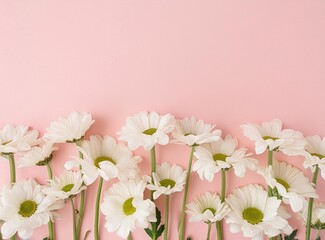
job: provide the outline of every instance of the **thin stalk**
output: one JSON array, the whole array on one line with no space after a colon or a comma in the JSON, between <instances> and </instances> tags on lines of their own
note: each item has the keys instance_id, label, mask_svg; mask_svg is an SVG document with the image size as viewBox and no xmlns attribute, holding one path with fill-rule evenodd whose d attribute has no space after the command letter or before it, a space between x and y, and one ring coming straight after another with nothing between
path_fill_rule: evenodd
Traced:
<instances>
[{"instance_id":1,"label":"thin stalk","mask_svg":"<svg viewBox=\"0 0 325 240\"><path fill-rule=\"evenodd\" d=\"M53 179L53 175L52 170L49 162L46 166L47 168L49 180L50 178L52 180Z\"/></svg>"},{"instance_id":2,"label":"thin stalk","mask_svg":"<svg viewBox=\"0 0 325 240\"><path fill-rule=\"evenodd\" d=\"M310 198L308 204L307 222L306 227L306 236L305 240L310 240L311 226L312 214L312 210L313 206L314 198ZM312 182L316 188L316 186L318 173L319 172L319 168L317 164L315 170L315 171L313 175Z\"/></svg>"},{"instance_id":3,"label":"thin stalk","mask_svg":"<svg viewBox=\"0 0 325 240\"><path fill-rule=\"evenodd\" d=\"M164 236L164 240L168 240L168 232L169 226L168 228L169 222L169 195L166 195L165 211L165 223Z\"/></svg>"},{"instance_id":4,"label":"thin stalk","mask_svg":"<svg viewBox=\"0 0 325 240\"><path fill-rule=\"evenodd\" d=\"M184 194L182 206L181 217L179 227L179 240L184 240L185 236L185 212L186 204L187 200L188 192L190 177L191 170L193 158L193 155L195 150L195 146L192 146L189 160L187 170L186 180Z\"/></svg>"},{"instance_id":5,"label":"thin stalk","mask_svg":"<svg viewBox=\"0 0 325 240\"><path fill-rule=\"evenodd\" d=\"M9 159L10 171L10 181L12 184L16 182L16 174L15 161L14 156L13 154L9 154L8 159Z\"/></svg>"},{"instance_id":6,"label":"thin stalk","mask_svg":"<svg viewBox=\"0 0 325 240\"><path fill-rule=\"evenodd\" d=\"M272 166L273 164L273 151L268 150L268 166ZM272 195L272 189L269 185L268 187L268 196L271 197Z\"/></svg>"},{"instance_id":7,"label":"thin stalk","mask_svg":"<svg viewBox=\"0 0 325 240\"><path fill-rule=\"evenodd\" d=\"M132 240L132 238L131 231L128 236L127 240Z\"/></svg>"},{"instance_id":8,"label":"thin stalk","mask_svg":"<svg viewBox=\"0 0 325 240\"><path fill-rule=\"evenodd\" d=\"M151 154L151 178L153 174L155 171L156 173L156 158L155 147L154 145L150 152ZM151 223L152 227L152 240L156 240L157 238L156 233L156 229L155 231L156 227L157 229L156 222L153 222ZM151 191L151 200L154 201L153 196L154 191Z\"/></svg>"},{"instance_id":9,"label":"thin stalk","mask_svg":"<svg viewBox=\"0 0 325 240\"><path fill-rule=\"evenodd\" d=\"M210 240L211 224L211 222L209 222L208 225L208 230L206 240Z\"/></svg>"},{"instance_id":10,"label":"thin stalk","mask_svg":"<svg viewBox=\"0 0 325 240\"><path fill-rule=\"evenodd\" d=\"M226 171L222 169L221 172L221 202L223 202L225 201L226 185ZM218 221L216 222L217 234L217 238L218 240L222 240L223 238L223 232L222 221Z\"/></svg>"},{"instance_id":11,"label":"thin stalk","mask_svg":"<svg viewBox=\"0 0 325 240\"><path fill-rule=\"evenodd\" d=\"M82 225L83 217L84 213L85 199L85 191L87 190L82 190L80 194L80 201L78 215L78 220L76 228L77 235L77 239L81 238L80 237ZM83 155L79 150L79 156L82 160L83 159ZM81 145L80 141L78 141L77 140L76 145L80 147ZM81 166L80 167L81 169Z\"/></svg>"},{"instance_id":12,"label":"thin stalk","mask_svg":"<svg viewBox=\"0 0 325 240\"><path fill-rule=\"evenodd\" d=\"M78 240L77 236L76 227L76 221L75 210L73 198L70 198L71 206L72 210L73 224L73 240Z\"/></svg>"},{"instance_id":13,"label":"thin stalk","mask_svg":"<svg viewBox=\"0 0 325 240\"><path fill-rule=\"evenodd\" d=\"M48 224L49 240L55 240L54 233L54 223L50 220L48 223ZM50 178L52 181L53 177L52 170L49 162L46 166L47 168L49 180Z\"/></svg>"},{"instance_id":14,"label":"thin stalk","mask_svg":"<svg viewBox=\"0 0 325 240\"><path fill-rule=\"evenodd\" d=\"M99 219L99 210L100 200L102 188L103 183L103 179L101 176L99 182L98 187L96 201L95 215L94 228L94 239L97 240L99 239L99 225L98 227Z\"/></svg>"}]
</instances>

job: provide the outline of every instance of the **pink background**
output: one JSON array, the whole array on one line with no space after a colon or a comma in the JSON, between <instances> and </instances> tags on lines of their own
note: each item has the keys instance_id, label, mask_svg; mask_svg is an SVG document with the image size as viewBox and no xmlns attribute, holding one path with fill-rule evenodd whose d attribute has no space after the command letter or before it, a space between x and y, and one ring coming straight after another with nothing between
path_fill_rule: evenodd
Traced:
<instances>
[{"instance_id":1,"label":"pink background","mask_svg":"<svg viewBox=\"0 0 325 240\"><path fill-rule=\"evenodd\" d=\"M325 135L325 113L324 109L325 95L325 0L296 1L230 0L225 1L207 0L202 1L188 0L108 0L80 1L72 0L43 1L2 0L0 4L0 129L7 123L28 125L43 132L51 121L67 115L73 110L90 112L96 121L89 133L111 134L115 136L125 123L125 118L143 110L174 114L178 118L194 115L216 125L225 134L231 134L238 138L241 145L253 149L253 143L241 135L240 124L247 122L260 122L280 118L285 123L285 127L297 129L308 135ZM167 161L178 163L185 167L188 159L189 149L183 146L170 145L157 148L158 162ZM189 200L193 200L194 196L209 191L220 191L218 174L212 184L199 180L197 174L192 174ZM61 212L62 219L56 222L58 240L72 239L70 205ZM170 239L177 240L177 228L182 194L175 194L171 200ZM232 173L228 175L228 194L236 187L253 182L264 182L255 172L248 172L244 180L235 177ZM55 156L55 174L61 174L65 160L77 153L72 146L60 145L61 149ZM35 177L43 183L47 178L46 168L18 169L18 179ZM92 228L93 222L94 196L96 185L92 185L88 195L84 230ZM205 239L206 225L202 223L187 224L187 234L198 240ZM8 162L0 160L1 185L8 182ZM139 149L137 153L144 157L141 167L147 174L149 170L149 154ZM104 217L101 221L101 239L120 239L114 234L108 234L104 228ZM38 240L46 236L48 230L45 226L34 232L33 239ZM231 235L225 224L225 239L244 239L241 234ZM324 181L319 177L318 192L325 201ZM134 240L147 239L142 229L134 233ZM302 169L302 159L290 157L289 161ZM293 227L300 227L300 220L292 220ZM260 164L265 165L266 156L262 154ZM299 239L304 239L304 231L300 228ZM213 229L211 239L215 239L215 229ZM104 190L108 188L111 183L105 183ZM157 202L162 206L163 198ZM310 172L306 170L306 174L310 177Z\"/></svg>"}]
</instances>

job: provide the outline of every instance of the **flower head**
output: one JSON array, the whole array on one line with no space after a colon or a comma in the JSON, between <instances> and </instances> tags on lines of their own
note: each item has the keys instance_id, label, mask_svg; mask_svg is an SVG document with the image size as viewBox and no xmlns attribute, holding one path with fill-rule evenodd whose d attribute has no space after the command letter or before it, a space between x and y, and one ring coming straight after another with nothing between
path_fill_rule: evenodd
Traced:
<instances>
[{"instance_id":1,"label":"flower head","mask_svg":"<svg viewBox=\"0 0 325 240\"><path fill-rule=\"evenodd\" d=\"M217 129L218 130L212 130L214 129L214 125L209 124L205 124L203 120L198 120L194 117L189 118L185 118L177 121L175 129L172 133L172 134L175 139L171 142L178 144L185 144L189 146L198 145L219 140L221 135L221 130Z\"/></svg>"},{"instance_id":2,"label":"flower head","mask_svg":"<svg viewBox=\"0 0 325 240\"><path fill-rule=\"evenodd\" d=\"M136 178L139 172L137 165L141 160L141 158L137 156L133 156L132 152L128 148L126 145L118 144L114 138L108 135L103 138L97 135L95 136L90 136L90 140L86 140L82 141L80 147L78 148L83 155L84 155L84 159L79 159L68 161L65 165L66 169L70 169L74 167L82 166L81 173L82 171L84 179L86 185L93 183L99 175L106 181L113 178L118 178L124 181L130 178Z\"/></svg>"},{"instance_id":3,"label":"flower head","mask_svg":"<svg viewBox=\"0 0 325 240\"><path fill-rule=\"evenodd\" d=\"M307 177L304 176L303 172L296 168L284 162L279 162L274 159L273 162L273 166L269 166L265 169L259 169L258 173L262 175L278 197L282 198L285 204L289 204L294 212L301 211L306 204L306 197L319 198L313 186L309 181Z\"/></svg>"},{"instance_id":4,"label":"flower head","mask_svg":"<svg viewBox=\"0 0 325 240\"><path fill-rule=\"evenodd\" d=\"M302 132L295 131L291 129L286 129L282 130L282 120L275 119L270 122L263 122L262 125L248 123L240 126L243 130L243 134L251 140L255 142L255 148L256 154L261 154L268 149L271 151L281 151L288 155L298 155L302 153L307 142L303 138Z\"/></svg>"},{"instance_id":5,"label":"flower head","mask_svg":"<svg viewBox=\"0 0 325 240\"><path fill-rule=\"evenodd\" d=\"M304 156L305 156L304 166L305 168L309 168L314 172L317 165L321 171L321 175L324 180L325 178L325 136L322 140L320 136L314 135L315 136L310 136L306 137L307 143L305 150Z\"/></svg>"},{"instance_id":6,"label":"flower head","mask_svg":"<svg viewBox=\"0 0 325 240\"><path fill-rule=\"evenodd\" d=\"M44 139L57 143L72 142L76 142L82 139L87 131L93 123L94 121L89 113L84 112L84 113L73 112L66 118L61 118L58 120L51 123L49 128L47 128L47 132L44 135Z\"/></svg>"},{"instance_id":7,"label":"flower head","mask_svg":"<svg viewBox=\"0 0 325 240\"><path fill-rule=\"evenodd\" d=\"M187 213L191 215L189 221L192 222L202 221L206 223L214 223L214 222L222 220L230 211L228 204L224 202L222 203L220 198L217 193L213 193L208 192L196 198L193 202L189 203L186 205L187 209Z\"/></svg>"},{"instance_id":8,"label":"flower head","mask_svg":"<svg viewBox=\"0 0 325 240\"><path fill-rule=\"evenodd\" d=\"M157 167L156 172L152 172L152 179L148 176L147 178L149 183L147 186L148 189L154 191L153 196L154 199L157 199L161 194L169 195L175 192L181 192L185 183L186 177L186 171L183 170L180 166L176 165L171 166L169 163L165 162L160 165L157 165Z\"/></svg>"},{"instance_id":9,"label":"flower head","mask_svg":"<svg viewBox=\"0 0 325 240\"><path fill-rule=\"evenodd\" d=\"M311 227L315 229L321 230L325 230L325 203L323 202L315 202L313 205L312 214ZM304 223L306 226L307 219L308 209L306 206L303 210L303 211L302 215L304 219Z\"/></svg>"},{"instance_id":10,"label":"flower head","mask_svg":"<svg viewBox=\"0 0 325 240\"><path fill-rule=\"evenodd\" d=\"M147 228L149 222L156 222L155 211L155 204L148 199L144 201L144 192L146 185L146 181L132 179L126 182L120 182L113 185L105 194L103 202L100 207L102 212L106 217L106 221L105 226L108 232L116 232L118 236L119 236L125 239L136 227Z\"/></svg>"},{"instance_id":11,"label":"flower head","mask_svg":"<svg viewBox=\"0 0 325 240\"><path fill-rule=\"evenodd\" d=\"M247 153L247 149L245 148L236 149L238 144L237 140L228 135L224 138L214 142L203 144L195 149L194 155L197 159L193 166L193 171L197 172L202 180L205 179L210 182L213 180L215 174L221 170L229 170L230 168L234 168L235 174L240 177L243 177L245 173L247 168L254 170L256 169L257 160L249 157L253 154Z\"/></svg>"},{"instance_id":12,"label":"flower head","mask_svg":"<svg viewBox=\"0 0 325 240\"><path fill-rule=\"evenodd\" d=\"M268 197L268 193L260 186L255 184L251 184L241 188L236 189L225 201L230 205L232 211L228 214L226 222L230 225L230 232L235 233L242 231L244 237L250 237L254 240L258 240L263 239L263 233L269 237L277 236L283 232L286 234L290 234L292 230L286 219L288 215L283 213L283 209L280 208L281 200L279 200L275 197Z\"/></svg>"},{"instance_id":13,"label":"flower head","mask_svg":"<svg viewBox=\"0 0 325 240\"><path fill-rule=\"evenodd\" d=\"M62 175L58 177L54 177L54 179L52 180L48 180L50 186L43 189L43 192L48 195L56 198L65 200L65 199L73 197L80 193L81 191L86 189L87 187L83 185L83 180L81 172L65 171Z\"/></svg>"},{"instance_id":14,"label":"flower head","mask_svg":"<svg viewBox=\"0 0 325 240\"><path fill-rule=\"evenodd\" d=\"M0 131L0 153L6 155L16 153L22 153L28 151L34 146L38 145L40 143L40 139L37 139L39 132L36 130L28 130L28 127L24 126L21 125L16 127L12 125L7 125L1 130Z\"/></svg>"},{"instance_id":15,"label":"flower head","mask_svg":"<svg viewBox=\"0 0 325 240\"><path fill-rule=\"evenodd\" d=\"M52 212L50 211L63 206L60 204L56 204L56 199L46 196L42 191L42 187L33 180L30 179L15 183L12 187L5 188L0 196L0 219L4 221L0 231L5 239L12 237L17 232L21 239L29 239L33 233L33 229L40 226L48 223L52 217Z\"/></svg>"},{"instance_id":16,"label":"flower head","mask_svg":"<svg viewBox=\"0 0 325 240\"><path fill-rule=\"evenodd\" d=\"M119 133L120 137L119 139L127 142L128 146L131 150L134 150L141 146L147 151L151 150L156 144L164 145L168 144L169 140L168 134L174 129L175 124L175 120L173 116L169 114L164 115L160 115L156 112L141 112L131 117L127 117L126 124Z\"/></svg>"}]
</instances>

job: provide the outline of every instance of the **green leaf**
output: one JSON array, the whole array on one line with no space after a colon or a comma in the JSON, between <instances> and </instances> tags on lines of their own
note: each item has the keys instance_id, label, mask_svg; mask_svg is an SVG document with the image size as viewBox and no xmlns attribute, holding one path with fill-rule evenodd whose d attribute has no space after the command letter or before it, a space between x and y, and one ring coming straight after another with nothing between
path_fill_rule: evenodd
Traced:
<instances>
[{"instance_id":1,"label":"green leaf","mask_svg":"<svg viewBox=\"0 0 325 240\"><path fill-rule=\"evenodd\" d=\"M191 238L189 237L185 240L191 240Z\"/></svg>"},{"instance_id":2,"label":"green leaf","mask_svg":"<svg viewBox=\"0 0 325 240\"><path fill-rule=\"evenodd\" d=\"M149 234L149 236L152 240L153 235L151 230L148 228L146 228L144 229L147 234L148 236Z\"/></svg>"},{"instance_id":3,"label":"green leaf","mask_svg":"<svg viewBox=\"0 0 325 240\"><path fill-rule=\"evenodd\" d=\"M297 229L293 231L290 235L285 237L285 240L299 240L295 238L296 235L298 230Z\"/></svg>"},{"instance_id":4,"label":"green leaf","mask_svg":"<svg viewBox=\"0 0 325 240\"><path fill-rule=\"evenodd\" d=\"M321 240L321 237L320 236L315 239L316 240Z\"/></svg>"},{"instance_id":5,"label":"green leaf","mask_svg":"<svg viewBox=\"0 0 325 240\"><path fill-rule=\"evenodd\" d=\"M49 240L49 238L47 237L42 240Z\"/></svg>"},{"instance_id":6,"label":"green leaf","mask_svg":"<svg viewBox=\"0 0 325 240\"><path fill-rule=\"evenodd\" d=\"M156 225L159 226L161 222L161 213L157 207L156 208L156 216L157 222L156 220Z\"/></svg>"},{"instance_id":7,"label":"green leaf","mask_svg":"<svg viewBox=\"0 0 325 240\"><path fill-rule=\"evenodd\" d=\"M164 230L165 226L164 224L162 225L161 225L157 232L157 238L161 236Z\"/></svg>"}]
</instances>

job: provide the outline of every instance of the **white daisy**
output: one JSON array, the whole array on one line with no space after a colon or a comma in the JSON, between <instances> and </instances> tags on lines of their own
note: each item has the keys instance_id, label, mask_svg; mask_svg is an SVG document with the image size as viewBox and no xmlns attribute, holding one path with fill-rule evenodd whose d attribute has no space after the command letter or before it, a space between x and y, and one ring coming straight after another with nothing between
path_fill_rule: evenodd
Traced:
<instances>
[{"instance_id":1,"label":"white daisy","mask_svg":"<svg viewBox=\"0 0 325 240\"><path fill-rule=\"evenodd\" d=\"M315 229L321 230L325 230L325 203L323 202L315 202L313 205L312 216L311 227ZM307 206L304 210L302 215L304 219L304 223L306 226L308 210Z\"/></svg>"},{"instance_id":2,"label":"white daisy","mask_svg":"<svg viewBox=\"0 0 325 240\"><path fill-rule=\"evenodd\" d=\"M228 215L226 221L230 226L230 232L235 233L242 231L244 237L250 237L254 240L262 240L264 234L271 238L282 233L289 234L293 231L285 218L278 213L281 201L274 197L268 197L268 193L260 186L255 184L250 185L237 189L225 200L230 206L232 210Z\"/></svg>"},{"instance_id":3,"label":"white daisy","mask_svg":"<svg viewBox=\"0 0 325 240\"><path fill-rule=\"evenodd\" d=\"M57 143L62 143L66 142L70 143L72 142L76 142L82 139L87 131L93 123L94 121L92 118L91 114L85 112L83 113L73 112L66 118L61 118L58 120L51 123L49 128L47 128L47 132L44 135L44 139Z\"/></svg>"},{"instance_id":4,"label":"white daisy","mask_svg":"<svg viewBox=\"0 0 325 240\"><path fill-rule=\"evenodd\" d=\"M168 134L174 129L175 125L175 120L173 116L169 114L164 115L160 115L156 112L140 112L132 117L128 117L126 121L126 125L122 129L122 131L118 133L121 137L119 139L127 142L128 146L131 150L134 150L141 146L147 151L151 150L156 144L164 145L168 144L169 140Z\"/></svg>"},{"instance_id":5,"label":"white daisy","mask_svg":"<svg viewBox=\"0 0 325 240\"><path fill-rule=\"evenodd\" d=\"M186 171L184 171L181 167L176 164L175 163L172 167L169 163L165 162L160 165L157 165L157 167L156 172L152 172L152 180L151 182L151 177L147 176L147 181L150 183L146 186L149 190L154 191L153 196L154 199L157 199L161 194L169 195L175 192L181 192L183 189L185 183L186 177Z\"/></svg>"},{"instance_id":6,"label":"white daisy","mask_svg":"<svg viewBox=\"0 0 325 240\"><path fill-rule=\"evenodd\" d=\"M43 192L48 195L57 198L62 199L64 200L69 198L74 197L81 192L81 191L86 189L87 187L83 185L83 180L81 172L65 171L63 174L58 177L54 177L54 179L52 180L48 180L50 186L43 189Z\"/></svg>"},{"instance_id":7,"label":"white daisy","mask_svg":"<svg viewBox=\"0 0 325 240\"><path fill-rule=\"evenodd\" d=\"M315 167L318 166L321 171L321 175L324 180L325 178L325 136L322 140L320 136L314 135L315 136L310 136L306 137L307 143L305 150L306 150L304 154L305 158L304 165L305 168L310 168L313 172L315 171Z\"/></svg>"},{"instance_id":8,"label":"white daisy","mask_svg":"<svg viewBox=\"0 0 325 240\"><path fill-rule=\"evenodd\" d=\"M4 238L7 239L13 236L18 232L19 237L23 239L29 239L33 233L33 229L40 226L48 223L52 218L52 214L50 211L56 209L54 208L63 206L60 204L56 204L54 199L47 196L42 192L42 187L33 180L30 179L15 183L12 187L5 188L2 192L0 202L0 217L4 222L1 228L1 232Z\"/></svg>"},{"instance_id":9,"label":"white daisy","mask_svg":"<svg viewBox=\"0 0 325 240\"><path fill-rule=\"evenodd\" d=\"M29 151L23 155L23 156L20 160L19 167L43 166L49 164L49 163L52 159L53 155L52 152L58 149L58 147L54 146L52 142L45 142L43 146L39 147L40 146L34 147Z\"/></svg>"},{"instance_id":10,"label":"white daisy","mask_svg":"<svg viewBox=\"0 0 325 240\"><path fill-rule=\"evenodd\" d=\"M255 171L258 160L248 157L252 155L251 153L247 153L247 149L245 148L236 149L238 144L237 140L229 135L224 138L217 141L201 145L195 149L194 155L197 159L193 166L193 171L197 172L202 180L206 180L210 182L213 180L215 174L221 170L227 170L233 168L236 175L243 178L247 168Z\"/></svg>"},{"instance_id":11,"label":"white daisy","mask_svg":"<svg viewBox=\"0 0 325 240\"><path fill-rule=\"evenodd\" d=\"M256 154L261 154L267 149L271 151L281 151L288 155L300 155L304 151L304 147L306 143L301 132L295 131L291 129L286 129L282 130L282 120L275 119L270 122L263 122L262 125L248 123L240 126L243 130L243 134L251 140L255 142L255 148Z\"/></svg>"},{"instance_id":12,"label":"white daisy","mask_svg":"<svg viewBox=\"0 0 325 240\"><path fill-rule=\"evenodd\" d=\"M198 197L192 202L186 205L187 209L187 213L191 215L189 221L192 222L202 221L206 223L213 223L219 221L221 221L230 211L230 209L227 203L225 202L222 203L220 198L217 193L212 193L208 192Z\"/></svg>"},{"instance_id":13,"label":"white daisy","mask_svg":"<svg viewBox=\"0 0 325 240\"><path fill-rule=\"evenodd\" d=\"M213 130L215 126L210 124L205 124L203 120L196 120L195 116L190 118L192 119L186 118L177 121L175 129L172 133L172 134L175 139L171 142L178 144L185 144L189 146L198 145L219 140L221 135L221 130L217 129L218 130Z\"/></svg>"},{"instance_id":14,"label":"white daisy","mask_svg":"<svg viewBox=\"0 0 325 240\"><path fill-rule=\"evenodd\" d=\"M267 183L273 190L275 195L277 195L282 198L283 202L290 205L291 209L295 212L301 211L307 203L305 197L319 198L313 186L309 181L308 178L304 176L303 172L296 168L284 162L279 162L274 159L273 162L273 166L269 166L265 169L259 169L258 172L260 174L264 177Z\"/></svg>"},{"instance_id":15,"label":"white daisy","mask_svg":"<svg viewBox=\"0 0 325 240\"><path fill-rule=\"evenodd\" d=\"M150 199L144 200L144 194L146 183L144 180L136 180L132 179L126 182L120 182L113 185L105 194L103 202L100 207L102 212L106 217L106 221L105 226L108 232L116 232L118 236L122 237L124 239L128 237L129 233L133 231L137 227L143 228L147 228L149 222L156 222L155 211L155 205Z\"/></svg>"},{"instance_id":16,"label":"white daisy","mask_svg":"<svg viewBox=\"0 0 325 240\"><path fill-rule=\"evenodd\" d=\"M21 125L16 127L12 125L7 125L1 130L0 131L0 154L2 154L6 155L16 153L20 153L28 151L34 146L38 145L40 143L40 139L37 139L39 132L36 130L28 130L28 127L24 126Z\"/></svg>"},{"instance_id":17,"label":"white daisy","mask_svg":"<svg viewBox=\"0 0 325 240\"><path fill-rule=\"evenodd\" d=\"M81 172L83 173L84 181L86 185L90 185L92 183L100 176L106 181L113 178L118 178L124 181L130 178L136 178L140 170L137 165L141 161L141 157L137 156L133 156L132 152L128 148L126 145L118 144L114 138L108 135L103 138L97 135L95 136L90 136L90 140L86 140L82 141L80 147L78 148L80 152L84 155L84 159L78 159L69 161L64 165L68 169L72 169L73 167L82 166Z\"/></svg>"}]
</instances>

